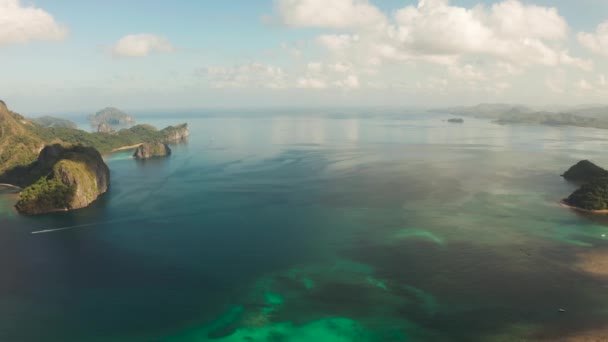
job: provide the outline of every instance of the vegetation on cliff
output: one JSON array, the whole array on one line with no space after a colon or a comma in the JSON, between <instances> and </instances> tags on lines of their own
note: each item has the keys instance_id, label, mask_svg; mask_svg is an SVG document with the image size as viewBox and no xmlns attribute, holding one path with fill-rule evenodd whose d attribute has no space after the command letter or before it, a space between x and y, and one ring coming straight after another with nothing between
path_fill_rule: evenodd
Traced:
<instances>
[{"instance_id":1,"label":"vegetation on cliff","mask_svg":"<svg viewBox=\"0 0 608 342\"><path fill-rule=\"evenodd\" d=\"M32 123L33 122L43 127L56 127L76 129L77 127L76 123L66 119L63 119L50 116L43 116L43 117L32 119Z\"/></svg>"},{"instance_id":2,"label":"vegetation on cliff","mask_svg":"<svg viewBox=\"0 0 608 342\"><path fill-rule=\"evenodd\" d=\"M34 174L43 175L34 183L23 190L20 195L20 199L16 206L17 210L22 214L33 215L65 210L72 210L86 207L108 190L110 172L101 155L98 151L91 147L75 146L67 148L57 144L45 147L37 161L29 171Z\"/></svg>"},{"instance_id":3,"label":"vegetation on cliff","mask_svg":"<svg viewBox=\"0 0 608 342\"><path fill-rule=\"evenodd\" d=\"M43 140L38 135L33 133L34 131L42 128L29 121L22 116L9 110L3 102L0 105L0 175L17 166L27 165L36 161L39 152L44 145Z\"/></svg>"},{"instance_id":4,"label":"vegetation on cliff","mask_svg":"<svg viewBox=\"0 0 608 342\"><path fill-rule=\"evenodd\" d=\"M23 190L20 194L20 200L15 206L18 211L25 214L43 213L43 208L52 208L56 211L60 208L68 208L73 196L74 190L57 179L50 179L43 177L38 180L37 182Z\"/></svg>"},{"instance_id":5,"label":"vegetation on cliff","mask_svg":"<svg viewBox=\"0 0 608 342\"><path fill-rule=\"evenodd\" d=\"M597 178L586 184L577 190L567 198L563 200L564 203L570 206L582 209L594 211L601 210L608 210L608 177L600 177L602 178Z\"/></svg>"}]
</instances>

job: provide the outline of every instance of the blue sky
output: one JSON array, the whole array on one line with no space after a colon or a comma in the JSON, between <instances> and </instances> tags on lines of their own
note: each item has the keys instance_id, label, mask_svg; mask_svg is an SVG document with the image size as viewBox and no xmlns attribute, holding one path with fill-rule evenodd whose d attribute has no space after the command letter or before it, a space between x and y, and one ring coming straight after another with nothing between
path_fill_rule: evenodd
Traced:
<instances>
[{"instance_id":1,"label":"blue sky","mask_svg":"<svg viewBox=\"0 0 608 342\"><path fill-rule=\"evenodd\" d=\"M131 110L183 110L224 107L387 106L431 106L496 102L512 102L541 105L552 104L600 103L608 94L608 23L608 0L505 0L501 1L459 0L368 0L144 1L0 0L0 59L4 81L0 86L0 96L14 109L24 113L91 112L109 104Z\"/></svg>"}]
</instances>

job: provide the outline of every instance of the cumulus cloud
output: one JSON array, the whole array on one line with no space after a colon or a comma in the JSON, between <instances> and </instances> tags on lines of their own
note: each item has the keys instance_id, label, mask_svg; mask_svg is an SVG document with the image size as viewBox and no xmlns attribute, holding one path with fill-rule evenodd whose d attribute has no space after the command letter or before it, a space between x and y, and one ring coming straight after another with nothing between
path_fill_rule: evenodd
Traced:
<instances>
[{"instance_id":1,"label":"cumulus cloud","mask_svg":"<svg viewBox=\"0 0 608 342\"><path fill-rule=\"evenodd\" d=\"M131 34L123 37L116 43L112 49L112 54L117 57L145 57L153 53L163 53L172 52L175 50L166 37L153 34L146 33L142 34Z\"/></svg>"},{"instance_id":2,"label":"cumulus cloud","mask_svg":"<svg viewBox=\"0 0 608 342\"><path fill-rule=\"evenodd\" d=\"M380 65L387 63L429 62L449 66L459 62L462 57L486 58L524 67L536 65L551 66L567 65L586 70L592 69L592 62L571 56L564 47L568 34L568 24L555 8L526 4L518 0L504 0L489 7L479 5L469 8L451 5L449 0L419 0L417 5L407 6L396 11L389 17L368 1L340 0L329 2L317 0L276 0L279 14L284 22L292 26L325 28L333 30L340 29L346 32L320 34L316 41L334 54L350 57L357 65Z\"/></svg>"},{"instance_id":3,"label":"cumulus cloud","mask_svg":"<svg viewBox=\"0 0 608 342\"><path fill-rule=\"evenodd\" d=\"M366 0L282 0L276 2L277 9L281 16L283 22L287 25L297 27L309 27L332 28L342 29L364 27L375 27L383 25L386 19L382 12Z\"/></svg>"},{"instance_id":4,"label":"cumulus cloud","mask_svg":"<svg viewBox=\"0 0 608 342\"><path fill-rule=\"evenodd\" d=\"M208 67L202 71L203 76L207 77L209 83L212 88L265 88L280 89L288 87L287 75L282 68L261 63L253 63L244 65L232 67Z\"/></svg>"},{"instance_id":5,"label":"cumulus cloud","mask_svg":"<svg viewBox=\"0 0 608 342\"><path fill-rule=\"evenodd\" d=\"M593 90L594 88L589 82L583 79L582 79L575 85L581 90L587 91L589 90Z\"/></svg>"},{"instance_id":6,"label":"cumulus cloud","mask_svg":"<svg viewBox=\"0 0 608 342\"><path fill-rule=\"evenodd\" d=\"M360 87L360 82L358 76L354 75L349 75L348 77L342 80L336 81L335 84L338 88L351 89L356 89Z\"/></svg>"},{"instance_id":7,"label":"cumulus cloud","mask_svg":"<svg viewBox=\"0 0 608 342\"><path fill-rule=\"evenodd\" d=\"M319 78L309 77L302 77L304 78L299 78L297 81L297 88L312 89L326 89L328 86L325 80Z\"/></svg>"},{"instance_id":8,"label":"cumulus cloud","mask_svg":"<svg viewBox=\"0 0 608 342\"><path fill-rule=\"evenodd\" d=\"M52 15L43 10L32 5L24 5L18 0L0 0L0 46L17 43L25 43L31 41L58 41L64 39L67 34L67 28L56 22Z\"/></svg>"},{"instance_id":9,"label":"cumulus cloud","mask_svg":"<svg viewBox=\"0 0 608 342\"><path fill-rule=\"evenodd\" d=\"M317 42L322 45L331 50L337 51L344 50L350 47L359 40L359 36L357 35L342 34L338 35L330 34L325 34L317 37Z\"/></svg>"},{"instance_id":10,"label":"cumulus cloud","mask_svg":"<svg viewBox=\"0 0 608 342\"><path fill-rule=\"evenodd\" d=\"M608 56L608 20L598 26L594 33L580 32L577 36L579 43L586 48L593 52L603 56Z\"/></svg>"},{"instance_id":11,"label":"cumulus cloud","mask_svg":"<svg viewBox=\"0 0 608 342\"><path fill-rule=\"evenodd\" d=\"M332 63L310 62L300 69L291 69L289 72L280 67L257 62L248 64L230 67L222 66L214 66L201 69L196 74L205 77L211 88L255 88L278 89L296 88L303 89L356 89L362 86L358 75L352 72L349 64L341 62Z\"/></svg>"}]
</instances>

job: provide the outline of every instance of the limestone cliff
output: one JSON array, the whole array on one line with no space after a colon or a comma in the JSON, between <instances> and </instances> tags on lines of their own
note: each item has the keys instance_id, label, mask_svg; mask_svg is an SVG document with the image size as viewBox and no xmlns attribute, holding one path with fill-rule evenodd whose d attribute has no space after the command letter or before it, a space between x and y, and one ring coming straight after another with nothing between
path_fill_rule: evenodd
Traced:
<instances>
[{"instance_id":1,"label":"limestone cliff","mask_svg":"<svg viewBox=\"0 0 608 342\"><path fill-rule=\"evenodd\" d=\"M56 144L44 148L40 154L34 172L47 174L21 192L19 201L16 205L16 209L21 213L27 215L33 215L84 208L92 203L102 194L108 190L110 178L110 172L101 155L98 151L90 147L77 146L66 148Z\"/></svg>"},{"instance_id":2,"label":"limestone cliff","mask_svg":"<svg viewBox=\"0 0 608 342\"><path fill-rule=\"evenodd\" d=\"M160 131L163 137L163 141L168 142L176 142L184 140L189 137L189 132L188 125L189 124L185 123L177 126L170 126L165 128Z\"/></svg>"},{"instance_id":3,"label":"limestone cliff","mask_svg":"<svg viewBox=\"0 0 608 342\"><path fill-rule=\"evenodd\" d=\"M159 142L153 143L144 143L140 145L134 153L133 157L137 159L147 159L152 158L165 157L171 154L171 150L167 144Z\"/></svg>"}]
</instances>

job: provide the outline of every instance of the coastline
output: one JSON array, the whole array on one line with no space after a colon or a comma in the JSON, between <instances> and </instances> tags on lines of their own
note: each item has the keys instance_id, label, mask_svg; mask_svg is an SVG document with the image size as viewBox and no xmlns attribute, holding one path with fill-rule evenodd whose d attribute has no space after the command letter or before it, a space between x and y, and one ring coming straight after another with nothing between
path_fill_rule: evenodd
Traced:
<instances>
[{"instance_id":1,"label":"coastline","mask_svg":"<svg viewBox=\"0 0 608 342\"><path fill-rule=\"evenodd\" d=\"M563 201L561 201L559 202L560 206L570 209L582 212L594 214L608 214L608 209L602 210L590 210L577 207L569 205Z\"/></svg>"},{"instance_id":2,"label":"coastline","mask_svg":"<svg viewBox=\"0 0 608 342\"><path fill-rule=\"evenodd\" d=\"M143 144L144 143L138 143L138 144L127 146L120 147L112 150L107 154L123 151L126 150L135 149L139 147L139 146Z\"/></svg>"},{"instance_id":3,"label":"coastline","mask_svg":"<svg viewBox=\"0 0 608 342\"><path fill-rule=\"evenodd\" d=\"M0 187L4 187L13 189L18 190L24 190L20 187L15 185L4 183L0 183Z\"/></svg>"}]
</instances>

